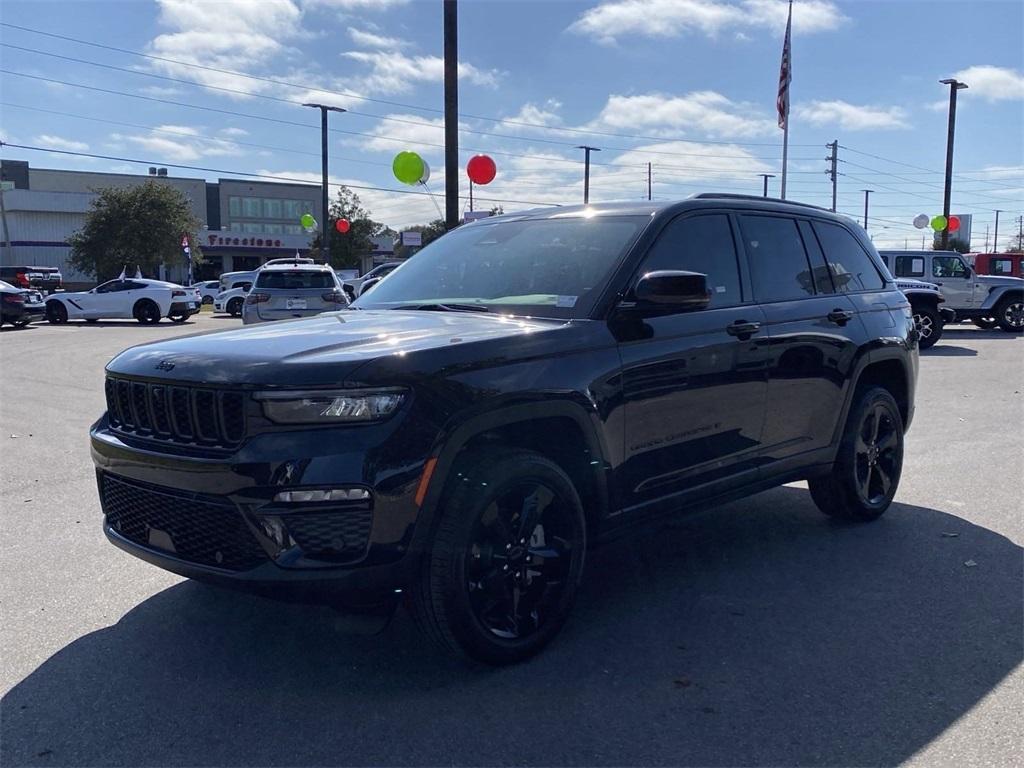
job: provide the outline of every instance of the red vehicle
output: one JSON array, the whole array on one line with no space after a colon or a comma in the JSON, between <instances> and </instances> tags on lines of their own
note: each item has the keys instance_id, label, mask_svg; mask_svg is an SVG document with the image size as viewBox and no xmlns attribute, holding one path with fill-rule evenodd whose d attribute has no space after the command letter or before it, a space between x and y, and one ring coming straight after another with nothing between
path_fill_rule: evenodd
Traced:
<instances>
[{"instance_id":1,"label":"red vehicle","mask_svg":"<svg viewBox=\"0 0 1024 768\"><path fill-rule=\"evenodd\" d=\"M991 254L977 254L973 256L975 270L978 274L987 275L1010 276L1020 278L1024 277L1024 254L1018 253L993 253Z\"/></svg>"}]
</instances>

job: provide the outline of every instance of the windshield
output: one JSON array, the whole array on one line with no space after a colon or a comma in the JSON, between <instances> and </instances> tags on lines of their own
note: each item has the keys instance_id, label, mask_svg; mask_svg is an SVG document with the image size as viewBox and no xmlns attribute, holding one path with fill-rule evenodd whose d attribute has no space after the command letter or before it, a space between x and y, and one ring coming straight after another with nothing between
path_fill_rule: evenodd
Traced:
<instances>
[{"instance_id":1,"label":"windshield","mask_svg":"<svg viewBox=\"0 0 1024 768\"><path fill-rule=\"evenodd\" d=\"M521 220L471 225L446 234L392 272L369 293L357 300L354 306L365 310L434 304L478 304L508 313L558 317L584 317L589 313L616 264L648 220L643 216Z\"/></svg>"},{"instance_id":2,"label":"windshield","mask_svg":"<svg viewBox=\"0 0 1024 768\"><path fill-rule=\"evenodd\" d=\"M303 289L323 289L336 287L331 273L323 271L300 270L292 271L276 271L260 271L256 281L256 287L266 289L286 289L290 290Z\"/></svg>"}]
</instances>

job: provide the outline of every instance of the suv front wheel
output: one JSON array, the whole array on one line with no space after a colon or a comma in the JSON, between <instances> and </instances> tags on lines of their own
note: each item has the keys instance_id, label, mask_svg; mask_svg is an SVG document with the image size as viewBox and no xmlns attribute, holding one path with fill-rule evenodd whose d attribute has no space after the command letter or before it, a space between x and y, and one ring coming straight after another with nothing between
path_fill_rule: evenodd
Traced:
<instances>
[{"instance_id":1,"label":"suv front wheel","mask_svg":"<svg viewBox=\"0 0 1024 768\"><path fill-rule=\"evenodd\" d=\"M848 418L835 462L829 475L810 479L808 483L812 498L819 509L828 516L859 521L875 520L887 510L895 494L901 475L904 445L904 432L902 418L895 400L887 390L879 387L871 387L857 393Z\"/></svg>"},{"instance_id":2,"label":"suv front wheel","mask_svg":"<svg viewBox=\"0 0 1024 768\"><path fill-rule=\"evenodd\" d=\"M468 455L455 469L440 504L441 515L430 551L426 553L420 578L411 591L413 615L423 630L442 645L486 664L501 665L519 662L538 652L558 633L570 612L582 571L586 541L585 516L573 482L557 464L531 451L506 449Z\"/></svg>"}]
</instances>

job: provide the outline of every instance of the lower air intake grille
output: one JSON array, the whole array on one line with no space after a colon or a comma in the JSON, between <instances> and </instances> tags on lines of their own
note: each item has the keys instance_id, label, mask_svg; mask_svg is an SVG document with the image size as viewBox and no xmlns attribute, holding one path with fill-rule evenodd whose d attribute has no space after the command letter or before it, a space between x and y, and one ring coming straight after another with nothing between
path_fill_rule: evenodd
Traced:
<instances>
[{"instance_id":1,"label":"lower air intake grille","mask_svg":"<svg viewBox=\"0 0 1024 768\"><path fill-rule=\"evenodd\" d=\"M240 513L233 504L217 498L177 492L122 480L105 473L100 480L101 503L108 525L121 536L146 548L164 550L182 560L234 571L248 570L266 561L267 556L245 524Z\"/></svg>"},{"instance_id":2,"label":"lower air intake grille","mask_svg":"<svg viewBox=\"0 0 1024 768\"><path fill-rule=\"evenodd\" d=\"M291 514L282 518L292 538L309 556L341 562L356 560L365 555L372 523L372 510L368 508L340 508L328 512Z\"/></svg>"}]
</instances>

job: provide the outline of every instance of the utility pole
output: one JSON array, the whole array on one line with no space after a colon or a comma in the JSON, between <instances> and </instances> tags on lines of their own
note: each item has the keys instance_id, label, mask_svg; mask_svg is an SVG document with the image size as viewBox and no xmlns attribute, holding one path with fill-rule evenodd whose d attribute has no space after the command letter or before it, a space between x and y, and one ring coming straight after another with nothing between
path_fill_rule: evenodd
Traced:
<instances>
[{"instance_id":1,"label":"utility pole","mask_svg":"<svg viewBox=\"0 0 1024 768\"><path fill-rule=\"evenodd\" d=\"M579 149L583 149L585 153L584 186L584 204L589 204L589 187L590 165L590 153L593 151L602 151L598 148L585 145L575 147Z\"/></svg>"},{"instance_id":2,"label":"utility pole","mask_svg":"<svg viewBox=\"0 0 1024 768\"><path fill-rule=\"evenodd\" d=\"M322 208L320 224L320 254L325 263L329 263L328 227L329 211L328 128L328 112L334 112L345 113L345 109L317 103L306 103L302 106L320 109L321 114L322 164L322 188L321 192Z\"/></svg>"},{"instance_id":3,"label":"utility pole","mask_svg":"<svg viewBox=\"0 0 1024 768\"><path fill-rule=\"evenodd\" d=\"M445 189L445 223L448 230L454 229L459 223L458 103L458 85L457 4L456 0L443 0L444 97Z\"/></svg>"},{"instance_id":4,"label":"utility pole","mask_svg":"<svg viewBox=\"0 0 1024 768\"><path fill-rule=\"evenodd\" d=\"M775 177L775 174L759 174L763 179L763 197L766 198L768 197L768 180Z\"/></svg>"},{"instance_id":5,"label":"utility pole","mask_svg":"<svg viewBox=\"0 0 1024 768\"><path fill-rule=\"evenodd\" d=\"M953 78L940 80L940 82L950 86L950 94L948 120L947 145L943 211L943 215L947 222L947 226L942 230L941 239L941 250L948 250L949 242L949 233L948 222L950 214L951 191L955 126L957 95L958 90L967 89L968 85Z\"/></svg>"},{"instance_id":6,"label":"utility pole","mask_svg":"<svg viewBox=\"0 0 1024 768\"><path fill-rule=\"evenodd\" d=\"M986 253L989 252L989 226L987 223L986 226L985 241L984 250Z\"/></svg>"},{"instance_id":7,"label":"utility pole","mask_svg":"<svg viewBox=\"0 0 1024 768\"><path fill-rule=\"evenodd\" d=\"M647 168L647 197L648 201L652 200L652 163L648 161Z\"/></svg>"},{"instance_id":8,"label":"utility pole","mask_svg":"<svg viewBox=\"0 0 1024 768\"><path fill-rule=\"evenodd\" d=\"M993 245L992 252L997 254L998 250L998 237L999 215L1002 212L1001 209L995 209L995 221L994 230Z\"/></svg>"},{"instance_id":9,"label":"utility pole","mask_svg":"<svg viewBox=\"0 0 1024 768\"><path fill-rule=\"evenodd\" d=\"M829 170L825 172L830 177L832 188L832 199L831 210L835 213L837 205L837 164L838 140L834 140L832 143L825 145L831 149L830 156L826 158L830 163Z\"/></svg>"},{"instance_id":10,"label":"utility pole","mask_svg":"<svg viewBox=\"0 0 1024 768\"><path fill-rule=\"evenodd\" d=\"M1018 242L1017 246L1018 252L1024 250L1024 216L1019 216L1018 221L1019 227Z\"/></svg>"},{"instance_id":11,"label":"utility pole","mask_svg":"<svg viewBox=\"0 0 1024 768\"><path fill-rule=\"evenodd\" d=\"M867 189L863 189L864 195L864 228L867 232L868 226L869 196L874 190Z\"/></svg>"}]
</instances>

